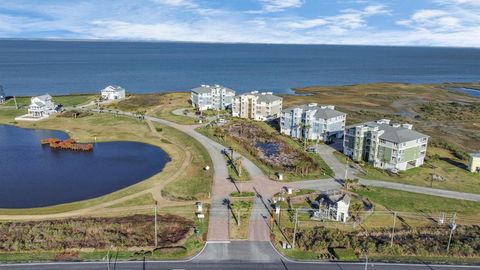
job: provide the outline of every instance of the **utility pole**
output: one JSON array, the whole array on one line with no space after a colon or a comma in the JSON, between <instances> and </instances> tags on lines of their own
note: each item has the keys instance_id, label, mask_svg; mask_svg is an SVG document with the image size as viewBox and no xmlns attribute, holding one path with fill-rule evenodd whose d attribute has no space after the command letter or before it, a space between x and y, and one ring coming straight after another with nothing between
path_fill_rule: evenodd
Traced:
<instances>
[{"instance_id":1,"label":"utility pole","mask_svg":"<svg viewBox=\"0 0 480 270\"><path fill-rule=\"evenodd\" d=\"M19 109L18 106L16 99L16 96L14 96L14 100L15 106L17 110Z\"/></svg>"},{"instance_id":2,"label":"utility pole","mask_svg":"<svg viewBox=\"0 0 480 270\"><path fill-rule=\"evenodd\" d=\"M397 216L397 212L394 212L394 217L392 229L391 240L390 244L391 248L393 246L393 242L395 230L395 225Z\"/></svg>"},{"instance_id":3,"label":"utility pole","mask_svg":"<svg viewBox=\"0 0 480 270\"><path fill-rule=\"evenodd\" d=\"M237 227L240 227L240 210L237 210Z\"/></svg>"},{"instance_id":4,"label":"utility pole","mask_svg":"<svg viewBox=\"0 0 480 270\"><path fill-rule=\"evenodd\" d=\"M367 270L368 266L368 255L366 251L365 255L366 257L365 264L365 268L363 269Z\"/></svg>"},{"instance_id":5,"label":"utility pole","mask_svg":"<svg viewBox=\"0 0 480 270\"><path fill-rule=\"evenodd\" d=\"M344 181L346 181L348 177L348 165L349 167L348 159L345 167L345 170Z\"/></svg>"},{"instance_id":6,"label":"utility pole","mask_svg":"<svg viewBox=\"0 0 480 270\"><path fill-rule=\"evenodd\" d=\"M453 215L452 220L450 227L451 227L449 238L448 244L447 247L447 255L449 254L449 250L450 246L453 233L457 226L456 221L456 211Z\"/></svg>"},{"instance_id":7,"label":"utility pole","mask_svg":"<svg viewBox=\"0 0 480 270\"><path fill-rule=\"evenodd\" d=\"M158 245L158 235L157 218L157 207L158 203L159 202L155 201L155 211L154 209L155 215L154 221L155 229L155 247L159 246Z\"/></svg>"},{"instance_id":8,"label":"utility pole","mask_svg":"<svg viewBox=\"0 0 480 270\"><path fill-rule=\"evenodd\" d=\"M295 249L296 237L297 230L298 218L298 208L296 208L295 217L295 221L294 232L292 244L292 249Z\"/></svg>"}]
</instances>

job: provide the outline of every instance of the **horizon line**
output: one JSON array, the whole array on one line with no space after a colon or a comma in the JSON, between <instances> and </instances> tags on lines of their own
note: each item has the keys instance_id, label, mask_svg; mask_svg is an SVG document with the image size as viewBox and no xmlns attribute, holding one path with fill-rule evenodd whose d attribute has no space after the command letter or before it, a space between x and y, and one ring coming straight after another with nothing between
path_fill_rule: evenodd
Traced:
<instances>
[{"instance_id":1,"label":"horizon line","mask_svg":"<svg viewBox=\"0 0 480 270\"><path fill-rule=\"evenodd\" d=\"M0 37L0 41L40 41L63 42L108 42L131 43L173 43L196 44L213 44L236 45L281 45L304 46L339 46L372 47L394 47L417 48L446 48L469 49L480 49L480 47L460 46L425 45L401 45L369 44L352 44L318 43L288 43L248 42L229 42L211 41L213 42L205 41L183 41L165 40L143 39L99 39L87 38L83 39L79 38L16 38Z\"/></svg>"}]
</instances>

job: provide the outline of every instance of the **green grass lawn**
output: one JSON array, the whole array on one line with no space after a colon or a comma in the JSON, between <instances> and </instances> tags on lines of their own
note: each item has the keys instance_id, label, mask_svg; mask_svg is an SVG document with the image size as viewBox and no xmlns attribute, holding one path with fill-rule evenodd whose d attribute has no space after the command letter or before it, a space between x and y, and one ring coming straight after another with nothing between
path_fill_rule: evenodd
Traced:
<instances>
[{"instance_id":1,"label":"green grass lawn","mask_svg":"<svg viewBox=\"0 0 480 270\"><path fill-rule=\"evenodd\" d=\"M113 205L108 208L124 207L133 206L148 205L152 205L152 208L155 203L155 201L151 193L146 194L142 195L141 195L132 199L128 200L124 202Z\"/></svg>"},{"instance_id":2,"label":"green grass lawn","mask_svg":"<svg viewBox=\"0 0 480 270\"><path fill-rule=\"evenodd\" d=\"M190 150L193 155L191 160L191 164L188 166L185 176L169 184L162 190L162 194L183 200L190 200L207 198L211 188L213 176L213 168L210 156L207 150L197 141L185 133L169 127L156 124L156 126L163 128L161 134L167 133L175 140L175 144L180 146L183 148ZM208 165L211 169L206 172L203 168Z\"/></svg>"},{"instance_id":3,"label":"green grass lawn","mask_svg":"<svg viewBox=\"0 0 480 270\"><path fill-rule=\"evenodd\" d=\"M362 188L355 191L358 194L369 198L372 202L380 204L394 211L405 212L420 212L429 213L452 212L456 212L460 215L471 216L476 216L480 220L479 212L480 214L480 202L452 199L422 194L377 187L369 187L367 188Z\"/></svg>"}]
</instances>

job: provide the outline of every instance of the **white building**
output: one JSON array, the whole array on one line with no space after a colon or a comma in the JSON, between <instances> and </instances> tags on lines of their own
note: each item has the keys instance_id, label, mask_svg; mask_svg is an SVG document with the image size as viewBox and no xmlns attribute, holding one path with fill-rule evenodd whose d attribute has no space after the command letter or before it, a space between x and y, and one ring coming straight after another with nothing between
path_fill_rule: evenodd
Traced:
<instances>
[{"instance_id":1,"label":"white building","mask_svg":"<svg viewBox=\"0 0 480 270\"><path fill-rule=\"evenodd\" d=\"M111 86L108 86L102 90L101 91L101 96L102 100L115 100L124 99L126 95L126 93L125 89L119 86L115 86L109 85Z\"/></svg>"},{"instance_id":2,"label":"white building","mask_svg":"<svg viewBox=\"0 0 480 270\"><path fill-rule=\"evenodd\" d=\"M280 117L282 109L282 98L274 95L272 92L264 92L260 93L257 91L253 91L251 92L236 96L233 98L232 109L232 116L236 117L245 118L251 119L259 121L263 121L273 119Z\"/></svg>"},{"instance_id":3,"label":"white building","mask_svg":"<svg viewBox=\"0 0 480 270\"><path fill-rule=\"evenodd\" d=\"M348 219L350 217L349 213L349 209L351 198L348 194L339 193L335 192L329 195L323 193L318 203L318 210L314 212L312 218L315 219L324 220L326 219L333 220L345 223Z\"/></svg>"},{"instance_id":4,"label":"white building","mask_svg":"<svg viewBox=\"0 0 480 270\"><path fill-rule=\"evenodd\" d=\"M213 85L202 85L198 87L191 90L191 96L192 106L199 109L200 111L210 109L222 110L231 107L233 99L235 95L235 91L217 84Z\"/></svg>"},{"instance_id":5,"label":"white building","mask_svg":"<svg viewBox=\"0 0 480 270\"><path fill-rule=\"evenodd\" d=\"M28 116L35 118L44 118L56 112L56 106L53 101L52 97L48 94L47 94L31 98L31 104L29 105L28 112Z\"/></svg>"},{"instance_id":6,"label":"white building","mask_svg":"<svg viewBox=\"0 0 480 270\"><path fill-rule=\"evenodd\" d=\"M428 140L429 136L413 130L413 126L409 124L393 124L387 119L380 119L380 120L353 125L346 128L344 138L344 154L350 157L355 161L359 162L361 161L366 162L375 167L393 171L403 171L414 167L418 167L423 164L427 149Z\"/></svg>"},{"instance_id":7,"label":"white building","mask_svg":"<svg viewBox=\"0 0 480 270\"><path fill-rule=\"evenodd\" d=\"M5 102L6 100L6 96L2 85L0 85L0 104Z\"/></svg>"},{"instance_id":8,"label":"white building","mask_svg":"<svg viewBox=\"0 0 480 270\"><path fill-rule=\"evenodd\" d=\"M315 103L309 103L311 104L288 108L282 111L280 122L280 132L282 133L298 139L305 138L309 140L320 140L327 141L333 138L341 138L344 132L346 117L345 113L335 110L335 106L331 105L319 106Z\"/></svg>"}]
</instances>

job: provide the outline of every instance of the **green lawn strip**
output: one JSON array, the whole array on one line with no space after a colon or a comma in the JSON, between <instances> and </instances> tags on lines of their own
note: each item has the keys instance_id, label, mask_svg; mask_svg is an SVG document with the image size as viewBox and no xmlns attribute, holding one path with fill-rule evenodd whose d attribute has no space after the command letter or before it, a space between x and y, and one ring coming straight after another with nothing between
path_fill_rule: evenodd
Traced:
<instances>
[{"instance_id":1,"label":"green lawn strip","mask_svg":"<svg viewBox=\"0 0 480 270\"><path fill-rule=\"evenodd\" d=\"M241 174L239 177L237 172L235 169L233 164L229 161L228 157L225 156L225 158L227 162L227 167L229 175L231 179L232 180L236 182L246 182L250 181L250 176L247 170L246 171L244 167L242 164L241 169Z\"/></svg>"},{"instance_id":2,"label":"green lawn strip","mask_svg":"<svg viewBox=\"0 0 480 270\"><path fill-rule=\"evenodd\" d=\"M429 213L456 212L460 215L473 216L477 215L480 211L480 202L475 202L463 200L452 199L403 191L376 187L369 187L367 188L362 188L355 191L359 195L366 197L373 202L386 207L394 211L405 212L420 212L420 211Z\"/></svg>"},{"instance_id":3,"label":"green lawn strip","mask_svg":"<svg viewBox=\"0 0 480 270\"><path fill-rule=\"evenodd\" d=\"M251 215L253 204L251 197L249 198L231 198L230 204L232 213L230 215L229 227L230 229L230 239L248 239L248 232L249 222Z\"/></svg>"},{"instance_id":4,"label":"green lawn strip","mask_svg":"<svg viewBox=\"0 0 480 270\"><path fill-rule=\"evenodd\" d=\"M343 261L354 261L358 260L357 255L356 255L354 250L349 248L332 248L331 252L338 260Z\"/></svg>"},{"instance_id":5,"label":"green lawn strip","mask_svg":"<svg viewBox=\"0 0 480 270\"><path fill-rule=\"evenodd\" d=\"M149 205L153 205L152 206L155 204L155 201L151 193L149 193L147 194L141 195L132 199L126 201L121 203L115 204L111 206L108 207L110 208L125 207L132 206Z\"/></svg>"},{"instance_id":6,"label":"green lawn strip","mask_svg":"<svg viewBox=\"0 0 480 270\"><path fill-rule=\"evenodd\" d=\"M162 132L171 134L175 139L177 144L182 146L184 148L191 150L193 155L192 157L191 164L188 166L186 175L170 183L162 190L162 194L181 200L194 200L208 197L211 188L213 176L213 169L211 157L206 149L197 141L190 136L173 128L165 126L161 126L163 130ZM211 170L204 170L205 166L209 166Z\"/></svg>"},{"instance_id":7,"label":"green lawn strip","mask_svg":"<svg viewBox=\"0 0 480 270\"><path fill-rule=\"evenodd\" d=\"M246 191L242 192L234 192L230 193L230 197L251 197L255 196L255 193L253 192Z\"/></svg>"}]
</instances>

